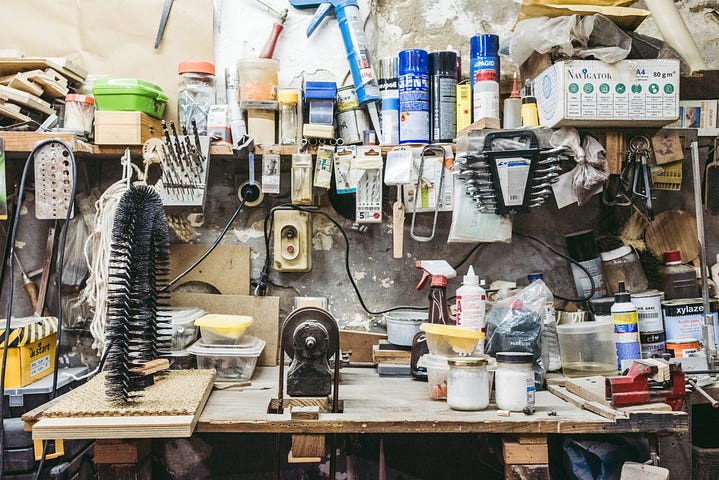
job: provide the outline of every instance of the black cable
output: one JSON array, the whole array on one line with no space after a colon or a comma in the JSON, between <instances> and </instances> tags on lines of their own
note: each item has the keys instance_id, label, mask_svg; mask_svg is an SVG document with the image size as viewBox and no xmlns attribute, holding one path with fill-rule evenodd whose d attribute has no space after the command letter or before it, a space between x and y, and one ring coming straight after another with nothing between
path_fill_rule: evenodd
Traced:
<instances>
[{"instance_id":1,"label":"black cable","mask_svg":"<svg viewBox=\"0 0 719 480\"><path fill-rule=\"evenodd\" d=\"M458 270L463 264L467 262L476 251L480 248L486 244L484 243L478 243L454 266L452 267L456 270Z\"/></svg>"},{"instance_id":2,"label":"black cable","mask_svg":"<svg viewBox=\"0 0 719 480\"><path fill-rule=\"evenodd\" d=\"M587 276L591 285L591 293L587 296L580 298L572 298L564 297L553 292L554 297L565 301L578 303L581 302L585 302L593 298L596 291L596 286L592 277L592 274L580 263L567 255L559 251L544 241L531 235L519 232L514 232L515 235L535 241L563 259L578 266Z\"/></svg>"}]
</instances>

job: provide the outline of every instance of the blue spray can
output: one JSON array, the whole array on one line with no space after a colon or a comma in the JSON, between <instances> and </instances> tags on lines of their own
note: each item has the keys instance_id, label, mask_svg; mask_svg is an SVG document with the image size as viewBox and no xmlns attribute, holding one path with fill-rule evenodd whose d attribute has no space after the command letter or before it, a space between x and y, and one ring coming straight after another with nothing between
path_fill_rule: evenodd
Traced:
<instances>
[{"instance_id":1,"label":"blue spray can","mask_svg":"<svg viewBox=\"0 0 719 480\"><path fill-rule=\"evenodd\" d=\"M430 102L429 59L427 51L418 49L412 49L399 52L398 59L399 120L399 144L414 143L430 143Z\"/></svg>"},{"instance_id":2,"label":"blue spray can","mask_svg":"<svg viewBox=\"0 0 719 480\"><path fill-rule=\"evenodd\" d=\"M473 92L474 90L474 85L477 72L481 70L495 70L495 78L498 83L500 79L500 60L498 55L499 43L499 36L492 34L480 34L471 38L470 45L470 80Z\"/></svg>"}]
</instances>

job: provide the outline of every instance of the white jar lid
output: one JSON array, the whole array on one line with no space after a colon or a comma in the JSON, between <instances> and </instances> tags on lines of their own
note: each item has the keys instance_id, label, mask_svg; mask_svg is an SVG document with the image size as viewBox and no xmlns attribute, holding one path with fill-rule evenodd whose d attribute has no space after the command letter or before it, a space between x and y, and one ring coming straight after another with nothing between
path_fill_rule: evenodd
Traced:
<instances>
[{"instance_id":1,"label":"white jar lid","mask_svg":"<svg viewBox=\"0 0 719 480\"><path fill-rule=\"evenodd\" d=\"M633 251L630 246L624 246L619 248L612 250L608 252L604 252L600 253L601 259L602 261L606 262L614 260L629 254Z\"/></svg>"}]
</instances>

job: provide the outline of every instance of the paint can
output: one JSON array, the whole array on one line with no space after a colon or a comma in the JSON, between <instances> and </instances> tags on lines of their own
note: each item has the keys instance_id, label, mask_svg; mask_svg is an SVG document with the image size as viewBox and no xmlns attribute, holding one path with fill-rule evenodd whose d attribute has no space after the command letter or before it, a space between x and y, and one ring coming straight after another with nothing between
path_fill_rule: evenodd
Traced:
<instances>
[{"instance_id":1,"label":"paint can","mask_svg":"<svg viewBox=\"0 0 719 480\"><path fill-rule=\"evenodd\" d=\"M676 339L671 339L666 341L666 348L668 352L672 354L674 358L683 358L697 356L701 351L701 343L693 338L680 338Z\"/></svg>"},{"instance_id":2,"label":"paint can","mask_svg":"<svg viewBox=\"0 0 719 480\"><path fill-rule=\"evenodd\" d=\"M429 59L427 51L416 49L402 50L398 56L399 121L399 144L416 143L429 143L430 137L430 116Z\"/></svg>"},{"instance_id":3,"label":"paint can","mask_svg":"<svg viewBox=\"0 0 719 480\"><path fill-rule=\"evenodd\" d=\"M652 332L640 333L641 357L643 359L659 357L666 352L666 337L664 331L659 331L657 332Z\"/></svg>"},{"instance_id":4,"label":"paint can","mask_svg":"<svg viewBox=\"0 0 719 480\"><path fill-rule=\"evenodd\" d=\"M499 36L492 34L480 34L471 38L470 43L470 79L473 91L476 76L478 71L485 70L494 70L496 82L500 80L500 60L498 55L499 43Z\"/></svg>"},{"instance_id":5,"label":"paint can","mask_svg":"<svg viewBox=\"0 0 719 480\"><path fill-rule=\"evenodd\" d=\"M675 299L661 302L664 319L664 328L667 339L682 339L691 338L701 342L702 340L702 327L704 323L704 308L702 298L693 298L689 299Z\"/></svg>"},{"instance_id":6,"label":"paint can","mask_svg":"<svg viewBox=\"0 0 719 480\"><path fill-rule=\"evenodd\" d=\"M429 65L431 81L431 99L430 103L431 115L431 139L432 143L452 142L456 135L456 114L457 54L453 51L438 51L429 54Z\"/></svg>"},{"instance_id":7,"label":"paint can","mask_svg":"<svg viewBox=\"0 0 719 480\"><path fill-rule=\"evenodd\" d=\"M359 104L355 89L353 85L349 85L338 88L337 93L337 112L344 112L357 109L359 108Z\"/></svg>"},{"instance_id":8,"label":"paint can","mask_svg":"<svg viewBox=\"0 0 719 480\"><path fill-rule=\"evenodd\" d=\"M369 118L366 112L362 109L354 109L347 111L338 113L336 116L337 130L339 138L342 138L344 143L348 145L361 144L363 140L361 132L370 128Z\"/></svg>"},{"instance_id":9,"label":"paint can","mask_svg":"<svg viewBox=\"0 0 719 480\"><path fill-rule=\"evenodd\" d=\"M661 303L663 299L663 292L656 290L647 290L647 291L636 293L631 295L632 303L637 307L639 327L639 332L655 332L664 331Z\"/></svg>"}]
</instances>

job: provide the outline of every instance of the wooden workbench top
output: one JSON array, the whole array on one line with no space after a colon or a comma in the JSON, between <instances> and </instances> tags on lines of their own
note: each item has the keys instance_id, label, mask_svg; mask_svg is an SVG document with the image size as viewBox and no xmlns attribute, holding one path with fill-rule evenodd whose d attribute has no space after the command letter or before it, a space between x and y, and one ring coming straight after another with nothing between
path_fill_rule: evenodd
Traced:
<instances>
[{"instance_id":1,"label":"wooden workbench top","mask_svg":"<svg viewBox=\"0 0 719 480\"><path fill-rule=\"evenodd\" d=\"M451 410L444 401L429 400L427 384L407 378L379 377L374 368L343 368L340 397L344 402L344 414L320 414L319 420L291 420L288 408L283 415L266 413L271 399L277 396L277 382L278 368L258 368L252 381L252 390L229 389L213 391L197 424L196 432L313 433L466 433L474 432L495 433L532 433L555 434L650 432L678 433L688 431L687 415L681 412L634 413L628 418L611 420L571 404L546 391L538 392L536 400L537 412L530 416L514 412L508 417L499 417L493 403L486 411L464 412Z\"/></svg>"}]
</instances>

